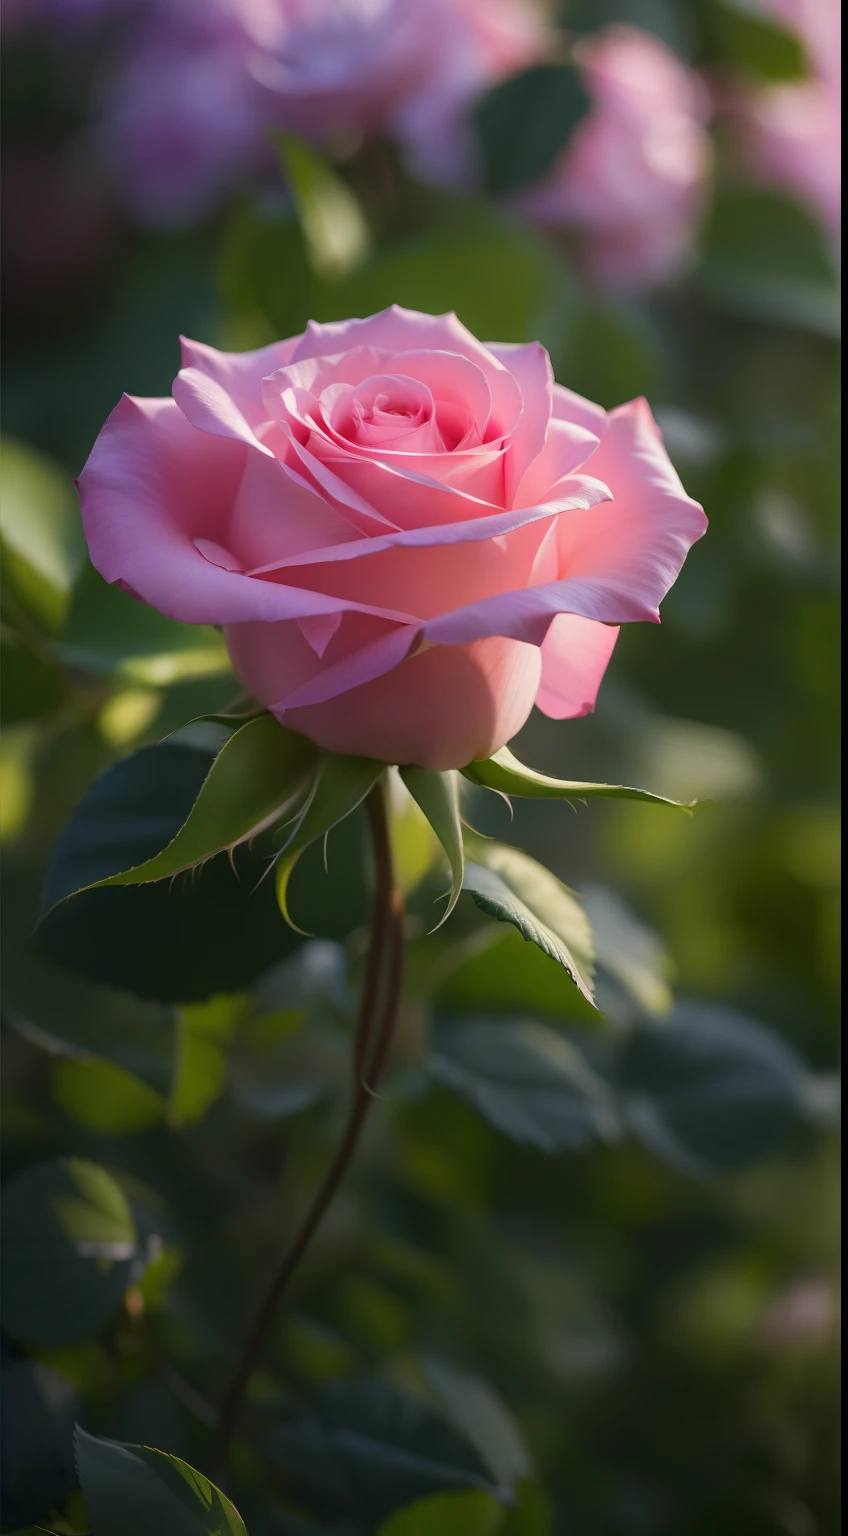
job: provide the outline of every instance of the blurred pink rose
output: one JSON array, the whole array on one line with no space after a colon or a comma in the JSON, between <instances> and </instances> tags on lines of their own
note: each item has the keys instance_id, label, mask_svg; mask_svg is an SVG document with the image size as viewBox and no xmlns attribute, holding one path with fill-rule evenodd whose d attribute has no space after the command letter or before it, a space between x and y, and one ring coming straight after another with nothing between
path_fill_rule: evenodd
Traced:
<instances>
[{"instance_id":1,"label":"blurred pink rose","mask_svg":"<svg viewBox=\"0 0 848 1536\"><path fill-rule=\"evenodd\" d=\"M394 307L369 319L308 326L305 334L249 354L226 354L186 341L172 399L123 399L107 420L78 482L83 520L93 562L108 582L120 584L165 614L186 622L222 625L233 664L245 687L287 723L329 749L447 770L497 750L522 726L534 702L556 719L590 712L622 621L651 620L706 523L703 512L683 491L646 402L638 399L609 413L554 383L547 353L540 345L482 345L451 315L436 317Z\"/></svg>"},{"instance_id":2,"label":"blurred pink rose","mask_svg":"<svg viewBox=\"0 0 848 1536\"><path fill-rule=\"evenodd\" d=\"M377 130L395 133L407 149L413 167L428 175L455 174L464 143L458 126L463 108L480 89L529 61L542 47L545 33L535 11L522 0L163 0L140 14L140 27L129 34L123 63L116 68L106 105L103 137L130 206L138 217L157 223L186 223L204 213L229 186L254 172L269 155L266 127L273 124L318 143L345 141Z\"/></svg>"},{"instance_id":3,"label":"blurred pink rose","mask_svg":"<svg viewBox=\"0 0 848 1536\"><path fill-rule=\"evenodd\" d=\"M811 72L808 80L743 91L735 104L742 120L749 161L755 173L764 181L798 197L818 214L838 247L841 230L841 0L762 0L763 8L800 36Z\"/></svg>"},{"instance_id":4,"label":"blurred pink rose","mask_svg":"<svg viewBox=\"0 0 848 1536\"><path fill-rule=\"evenodd\" d=\"M523 213L543 223L579 234L581 259L588 279L602 287L636 289L662 281L686 263L702 205L712 156L704 125L707 114L706 97L699 81L666 46L650 35L630 26L615 26L583 39L573 51L593 104L549 179L518 200Z\"/></svg>"}]
</instances>

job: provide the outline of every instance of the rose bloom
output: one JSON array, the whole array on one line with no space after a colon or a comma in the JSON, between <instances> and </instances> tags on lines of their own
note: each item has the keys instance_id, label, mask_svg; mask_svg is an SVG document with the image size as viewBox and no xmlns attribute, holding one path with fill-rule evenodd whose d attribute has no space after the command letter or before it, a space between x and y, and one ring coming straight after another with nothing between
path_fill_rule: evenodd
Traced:
<instances>
[{"instance_id":1,"label":"rose bloom","mask_svg":"<svg viewBox=\"0 0 848 1536\"><path fill-rule=\"evenodd\" d=\"M841 0L769 0L765 7L786 27L797 33L804 47L811 78L743 92L735 104L739 115L749 164L759 179L802 200L820 217L837 249L841 233Z\"/></svg>"},{"instance_id":2,"label":"rose bloom","mask_svg":"<svg viewBox=\"0 0 848 1536\"><path fill-rule=\"evenodd\" d=\"M580 254L587 278L602 287L638 289L662 281L685 264L693 242L711 163L711 148L705 125L708 103L700 82L663 43L636 28L620 25L589 36L575 46L574 56L592 104L549 178L518 200L522 213L546 225L571 230L579 236Z\"/></svg>"},{"instance_id":3,"label":"rose bloom","mask_svg":"<svg viewBox=\"0 0 848 1536\"><path fill-rule=\"evenodd\" d=\"M274 167L266 128L275 125L319 144L345 143L380 130L398 136L414 169L426 175L456 174L465 146L457 123L476 92L539 55L548 37L536 13L522 0L161 0L139 12L139 24L125 36L121 57L114 62L103 103L101 138L132 212L144 222L164 225L186 223L203 215L239 180Z\"/></svg>"},{"instance_id":4,"label":"rose bloom","mask_svg":"<svg viewBox=\"0 0 848 1536\"><path fill-rule=\"evenodd\" d=\"M707 523L702 509L685 494L644 399L607 412L556 383L542 345L482 345L451 315L435 317L394 307L368 319L308 326L305 334L247 354L228 354L187 341L171 399L122 399L104 426L78 482L83 522L93 562L102 575L173 619L222 627L234 668L244 687L289 726L331 750L445 770L491 754L520 730L534 703L555 719L591 711L622 621L658 620L658 606Z\"/></svg>"}]
</instances>

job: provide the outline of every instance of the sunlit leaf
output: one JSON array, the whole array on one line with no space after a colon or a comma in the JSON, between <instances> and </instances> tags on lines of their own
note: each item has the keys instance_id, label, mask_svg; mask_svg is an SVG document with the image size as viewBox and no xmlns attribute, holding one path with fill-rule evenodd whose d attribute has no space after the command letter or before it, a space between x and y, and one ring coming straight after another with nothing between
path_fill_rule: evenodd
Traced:
<instances>
[{"instance_id":1,"label":"sunlit leaf","mask_svg":"<svg viewBox=\"0 0 848 1536\"><path fill-rule=\"evenodd\" d=\"M292 871L301 853L354 811L362 802L386 769L386 763L370 759L336 754L324 754L304 807L285 841L277 864L276 881L277 898L284 917L294 927L287 908L287 893Z\"/></svg>"},{"instance_id":2,"label":"sunlit leaf","mask_svg":"<svg viewBox=\"0 0 848 1536\"><path fill-rule=\"evenodd\" d=\"M76 1458L86 1506L95 1533L120 1533L125 1536L213 1536L247 1536L246 1528L234 1505L214 1484L180 1458L146 1446L124 1445L90 1436L78 1426L76 1433Z\"/></svg>"},{"instance_id":3,"label":"sunlit leaf","mask_svg":"<svg viewBox=\"0 0 848 1536\"><path fill-rule=\"evenodd\" d=\"M54 1100L70 1117L88 1129L101 1134L127 1134L146 1129L161 1120L165 1107L163 1097L134 1074L113 1062L82 1055L74 1059L67 1058L56 1062L51 1070L51 1089Z\"/></svg>"},{"instance_id":4,"label":"sunlit leaf","mask_svg":"<svg viewBox=\"0 0 848 1536\"><path fill-rule=\"evenodd\" d=\"M392 1514L379 1527L377 1536L497 1536L502 1529L505 1516L504 1506L482 1490L471 1489L453 1493L432 1495Z\"/></svg>"},{"instance_id":5,"label":"sunlit leaf","mask_svg":"<svg viewBox=\"0 0 848 1536\"><path fill-rule=\"evenodd\" d=\"M576 781L559 780L526 767L518 762L508 748L504 747L487 760L476 760L460 771L472 783L507 794L539 799L561 799L571 801L605 798L632 800L666 804L681 807L681 802L640 789L604 784L583 783Z\"/></svg>"},{"instance_id":6,"label":"sunlit leaf","mask_svg":"<svg viewBox=\"0 0 848 1536\"><path fill-rule=\"evenodd\" d=\"M247 722L237 730L216 756L188 818L176 836L156 857L91 884L108 885L137 885L173 876L259 833L270 819L276 819L305 787L305 776L316 761L316 751L305 738L287 730L267 713Z\"/></svg>"},{"instance_id":7,"label":"sunlit leaf","mask_svg":"<svg viewBox=\"0 0 848 1536\"><path fill-rule=\"evenodd\" d=\"M96 1333L116 1310L126 1290L141 1269L144 1261L131 1211L122 1190L103 1167L78 1158L64 1158L54 1162L41 1163L12 1178L4 1188L2 1261L4 1326L11 1336L32 1344L69 1344Z\"/></svg>"},{"instance_id":8,"label":"sunlit leaf","mask_svg":"<svg viewBox=\"0 0 848 1536\"><path fill-rule=\"evenodd\" d=\"M384 248L345 279L313 295L322 321L374 313L394 303L435 315L453 310L474 335L501 341L558 340L565 317L577 303L576 293L565 269L545 242L525 226L490 213L468 228L434 232Z\"/></svg>"},{"instance_id":9,"label":"sunlit leaf","mask_svg":"<svg viewBox=\"0 0 848 1536\"><path fill-rule=\"evenodd\" d=\"M708 27L722 63L731 62L759 81L796 80L805 75L805 61L800 38L765 9L747 0L709 0L705 15Z\"/></svg>"},{"instance_id":10,"label":"sunlit leaf","mask_svg":"<svg viewBox=\"0 0 848 1536\"><path fill-rule=\"evenodd\" d=\"M312 265L317 273L328 279L343 276L367 256L370 243L368 227L357 199L347 184L316 149L289 134L274 134L287 183L297 210Z\"/></svg>"},{"instance_id":11,"label":"sunlit leaf","mask_svg":"<svg viewBox=\"0 0 848 1536\"><path fill-rule=\"evenodd\" d=\"M76 497L71 478L49 460L30 448L5 438L0 453L0 534L4 551L3 578L13 597L37 623L52 631L61 624L75 579L86 556Z\"/></svg>"},{"instance_id":12,"label":"sunlit leaf","mask_svg":"<svg viewBox=\"0 0 848 1536\"><path fill-rule=\"evenodd\" d=\"M63 636L62 653L69 664L88 671L118 676L134 683L162 687L193 678L225 676L231 671L227 650L218 631L209 626L184 624L166 617L114 585L108 585L90 565L86 566L75 588Z\"/></svg>"},{"instance_id":13,"label":"sunlit leaf","mask_svg":"<svg viewBox=\"0 0 848 1536\"><path fill-rule=\"evenodd\" d=\"M244 999L218 996L205 1003L182 1007L177 1013L174 1070L168 1109L169 1122L175 1127L193 1124L200 1120L220 1095L226 1078L226 1046L239 1019L244 1013Z\"/></svg>"},{"instance_id":14,"label":"sunlit leaf","mask_svg":"<svg viewBox=\"0 0 848 1536\"><path fill-rule=\"evenodd\" d=\"M451 868L452 880L448 903L438 926L445 922L454 908L462 890L464 870L464 852L456 773L450 772L440 773L417 767L405 767L400 770L401 778L423 812L440 842Z\"/></svg>"},{"instance_id":15,"label":"sunlit leaf","mask_svg":"<svg viewBox=\"0 0 848 1536\"><path fill-rule=\"evenodd\" d=\"M505 1021L476 1018L438 1026L428 1061L433 1075L468 1099L491 1123L517 1141L529 1143L549 1152L580 1149L595 1140L611 1138L618 1129L611 1095L602 1080L591 1070L576 1047L553 1030L531 1020Z\"/></svg>"},{"instance_id":16,"label":"sunlit leaf","mask_svg":"<svg viewBox=\"0 0 848 1536\"><path fill-rule=\"evenodd\" d=\"M587 1001L594 1003L592 980L595 956L590 924L577 899L551 872L524 853L511 847L475 838L470 846L475 862L466 863L463 888L469 891L480 908L498 920L511 923L527 941L536 945L547 955L561 965Z\"/></svg>"}]
</instances>

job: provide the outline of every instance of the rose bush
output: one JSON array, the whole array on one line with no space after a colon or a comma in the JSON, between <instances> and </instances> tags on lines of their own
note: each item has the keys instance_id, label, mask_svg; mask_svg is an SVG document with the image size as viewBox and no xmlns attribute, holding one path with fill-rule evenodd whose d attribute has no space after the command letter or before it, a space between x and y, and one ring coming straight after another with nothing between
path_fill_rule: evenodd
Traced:
<instances>
[{"instance_id":1,"label":"rose bush","mask_svg":"<svg viewBox=\"0 0 848 1536\"><path fill-rule=\"evenodd\" d=\"M637 289L663 280L684 264L692 246L706 190L712 152L705 125L709 102L700 80L662 42L637 28L620 24L580 40L573 53L592 104L550 176L520 199L521 212L541 223L574 231L580 238L582 264L587 278L603 287Z\"/></svg>"},{"instance_id":2,"label":"rose bush","mask_svg":"<svg viewBox=\"0 0 848 1536\"><path fill-rule=\"evenodd\" d=\"M685 494L644 399L606 411L555 383L542 345L482 345L451 315L436 317L394 307L368 319L308 326L304 334L254 352L230 355L187 341L171 399L122 399L103 428L78 483L83 520L93 562L102 575L173 619L222 626L235 670L245 687L286 723L328 749L443 770L495 752L522 726L534 704L558 719L591 711L622 621L651 620L706 523L702 508Z\"/></svg>"}]
</instances>

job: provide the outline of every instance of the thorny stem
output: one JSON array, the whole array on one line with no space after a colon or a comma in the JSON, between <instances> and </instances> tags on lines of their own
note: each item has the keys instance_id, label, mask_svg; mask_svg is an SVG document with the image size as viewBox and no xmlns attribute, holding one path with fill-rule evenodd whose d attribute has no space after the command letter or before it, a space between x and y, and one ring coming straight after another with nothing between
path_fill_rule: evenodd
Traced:
<instances>
[{"instance_id":1,"label":"thorny stem","mask_svg":"<svg viewBox=\"0 0 848 1536\"><path fill-rule=\"evenodd\" d=\"M304 1257L351 1163L373 1102L376 1088L390 1052L402 986L404 949L404 899L395 883L386 807L386 788L382 778L372 789L366 801L375 864L376 880L370 945L356 1029L353 1056L354 1077L352 1097L345 1131L327 1174L270 1285L224 1398L220 1422L221 1451L226 1452L239 1420L246 1391L283 1296Z\"/></svg>"}]
</instances>

